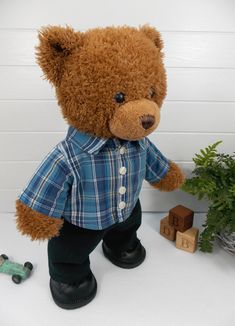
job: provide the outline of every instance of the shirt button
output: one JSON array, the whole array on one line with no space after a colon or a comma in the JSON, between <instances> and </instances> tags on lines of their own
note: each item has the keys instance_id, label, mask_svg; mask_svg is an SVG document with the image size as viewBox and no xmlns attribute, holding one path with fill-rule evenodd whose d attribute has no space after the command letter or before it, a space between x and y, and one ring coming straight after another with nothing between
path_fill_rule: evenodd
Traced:
<instances>
[{"instance_id":1,"label":"shirt button","mask_svg":"<svg viewBox=\"0 0 235 326\"><path fill-rule=\"evenodd\" d=\"M125 175L127 170L126 171L126 167L122 167L119 169L119 173L122 175Z\"/></svg>"},{"instance_id":2,"label":"shirt button","mask_svg":"<svg viewBox=\"0 0 235 326\"><path fill-rule=\"evenodd\" d=\"M122 195L126 193L126 187L122 186L119 188L119 194L123 194Z\"/></svg>"},{"instance_id":3,"label":"shirt button","mask_svg":"<svg viewBox=\"0 0 235 326\"><path fill-rule=\"evenodd\" d=\"M126 203L123 201L122 200L119 204L119 208L122 209L124 209L126 207Z\"/></svg>"},{"instance_id":4,"label":"shirt button","mask_svg":"<svg viewBox=\"0 0 235 326\"><path fill-rule=\"evenodd\" d=\"M120 149L120 153L121 155L125 154L126 150L125 147L121 147Z\"/></svg>"}]
</instances>

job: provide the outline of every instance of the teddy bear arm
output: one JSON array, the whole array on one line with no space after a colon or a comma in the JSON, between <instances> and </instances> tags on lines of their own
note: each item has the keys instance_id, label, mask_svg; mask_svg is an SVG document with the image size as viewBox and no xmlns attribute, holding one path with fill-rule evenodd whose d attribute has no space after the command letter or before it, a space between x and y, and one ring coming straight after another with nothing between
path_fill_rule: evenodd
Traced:
<instances>
[{"instance_id":1,"label":"teddy bear arm","mask_svg":"<svg viewBox=\"0 0 235 326\"><path fill-rule=\"evenodd\" d=\"M63 220L61 219L50 217L35 211L23 203L19 199L16 202L16 222L18 230L24 235L30 236L32 240L42 240L51 239L51 238L59 235L59 231L63 224Z\"/></svg>"},{"instance_id":2,"label":"teddy bear arm","mask_svg":"<svg viewBox=\"0 0 235 326\"><path fill-rule=\"evenodd\" d=\"M176 163L172 162L170 162L170 167L167 173L163 179L159 182L155 183L151 183L151 185L155 188L159 189L161 191L172 191L180 187L184 181L185 178L183 173Z\"/></svg>"}]
</instances>

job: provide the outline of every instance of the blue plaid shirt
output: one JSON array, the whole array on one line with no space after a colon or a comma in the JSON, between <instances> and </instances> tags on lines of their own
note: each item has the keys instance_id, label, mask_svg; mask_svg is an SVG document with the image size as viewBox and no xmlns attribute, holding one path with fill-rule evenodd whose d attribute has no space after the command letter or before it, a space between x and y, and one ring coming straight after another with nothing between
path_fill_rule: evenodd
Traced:
<instances>
[{"instance_id":1,"label":"blue plaid shirt","mask_svg":"<svg viewBox=\"0 0 235 326\"><path fill-rule=\"evenodd\" d=\"M28 184L19 197L22 202L32 209L45 215L57 218L63 218L73 224L83 228L98 230L106 228L116 223L120 223L129 217L138 199L144 178L151 183L160 181L166 174L169 168L169 162L151 142L148 138L137 141L124 141L116 139L106 139L93 136L81 132L70 126L66 139L56 145L43 161Z\"/></svg>"}]
</instances>

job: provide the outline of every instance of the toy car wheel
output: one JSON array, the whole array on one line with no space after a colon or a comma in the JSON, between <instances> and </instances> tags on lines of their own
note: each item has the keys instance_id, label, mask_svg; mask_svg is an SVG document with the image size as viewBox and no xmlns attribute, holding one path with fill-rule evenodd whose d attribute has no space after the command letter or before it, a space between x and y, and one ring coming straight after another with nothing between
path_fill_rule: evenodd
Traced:
<instances>
[{"instance_id":1,"label":"toy car wheel","mask_svg":"<svg viewBox=\"0 0 235 326\"><path fill-rule=\"evenodd\" d=\"M31 272L33 268L33 267L32 263L28 262L25 262L24 267L28 268Z\"/></svg>"},{"instance_id":2,"label":"toy car wheel","mask_svg":"<svg viewBox=\"0 0 235 326\"><path fill-rule=\"evenodd\" d=\"M3 259L8 260L8 256L4 254L1 254L1 256Z\"/></svg>"},{"instance_id":3,"label":"toy car wheel","mask_svg":"<svg viewBox=\"0 0 235 326\"><path fill-rule=\"evenodd\" d=\"M17 284L20 284L22 280L21 276L17 275L13 275L12 278L13 282Z\"/></svg>"}]
</instances>

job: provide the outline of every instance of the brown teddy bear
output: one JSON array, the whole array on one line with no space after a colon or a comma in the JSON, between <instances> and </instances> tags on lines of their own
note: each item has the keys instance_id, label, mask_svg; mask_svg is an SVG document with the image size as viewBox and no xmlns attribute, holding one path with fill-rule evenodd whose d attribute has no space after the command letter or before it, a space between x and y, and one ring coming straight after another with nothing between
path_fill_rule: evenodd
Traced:
<instances>
[{"instance_id":1,"label":"brown teddy bear","mask_svg":"<svg viewBox=\"0 0 235 326\"><path fill-rule=\"evenodd\" d=\"M113 263L121 268L133 268L141 264L145 257L145 250L137 236L136 232L141 223L141 208L139 198L142 183L144 179L157 189L164 191L172 191L182 184L184 177L178 166L163 156L147 137L159 124L161 106L166 94L166 73L163 65L162 42L159 32L147 25L138 29L129 27L96 28L85 32L76 32L71 28L49 26L42 29L39 35L40 44L37 48L37 60L46 77L55 87L58 103L69 126L68 134L45 158L26 187L20 195L16 205L17 225L19 230L33 239L48 240L48 251L51 293L56 304L64 309L72 309L80 307L91 301L95 297L97 286L96 280L90 269L89 255L102 239L103 254Z\"/></svg>"}]
</instances>

